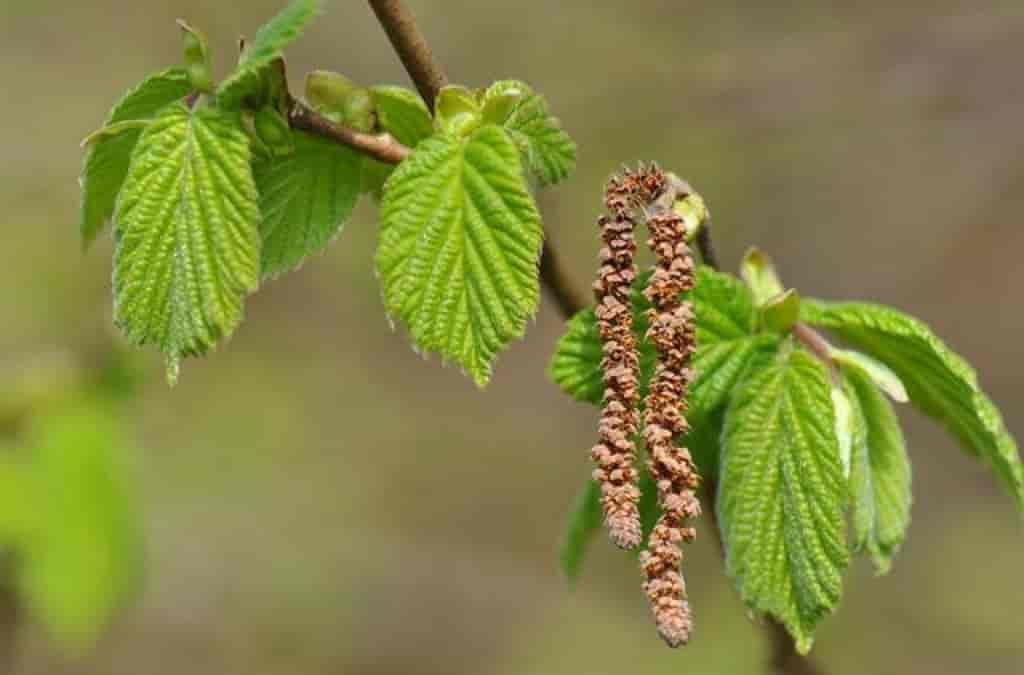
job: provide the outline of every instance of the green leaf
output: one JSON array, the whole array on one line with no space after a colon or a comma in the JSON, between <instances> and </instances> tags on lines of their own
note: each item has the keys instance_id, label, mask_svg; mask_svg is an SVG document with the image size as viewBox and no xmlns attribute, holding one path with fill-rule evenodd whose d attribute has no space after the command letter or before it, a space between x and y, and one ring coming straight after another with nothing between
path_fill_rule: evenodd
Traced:
<instances>
[{"instance_id":1,"label":"green leaf","mask_svg":"<svg viewBox=\"0 0 1024 675\"><path fill-rule=\"evenodd\" d=\"M22 448L10 448L0 443L0 547L9 550L19 551L38 534L39 520L37 509L37 497L31 474L21 459Z\"/></svg>"},{"instance_id":2,"label":"green leaf","mask_svg":"<svg viewBox=\"0 0 1024 675\"><path fill-rule=\"evenodd\" d=\"M910 520L911 492L911 468L899 422L891 404L876 386L868 373L854 366L843 367L844 390L852 403L856 430L853 436L852 466L850 479L852 508L853 544L855 552L866 552L872 559L879 573L884 574L891 568L892 560L905 539Z\"/></svg>"},{"instance_id":3,"label":"green leaf","mask_svg":"<svg viewBox=\"0 0 1024 675\"><path fill-rule=\"evenodd\" d=\"M130 172L118 199L114 280L115 320L133 343L158 345L166 355L169 381L176 381L180 357L204 353L221 339L230 335L242 318L243 298L257 286L260 248L257 194L251 170L250 142L238 115L207 107L193 113L183 105L173 105L160 114L142 136L133 155Z\"/></svg>"},{"instance_id":4,"label":"green leaf","mask_svg":"<svg viewBox=\"0 0 1024 675\"><path fill-rule=\"evenodd\" d=\"M600 488L594 480L588 480L585 487L578 496L569 517L560 551L560 559L563 572L570 583L574 582L579 575L586 550L595 533L601 529L603 518L602 508L600 502Z\"/></svg>"},{"instance_id":5,"label":"green leaf","mask_svg":"<svg viewBox=\"0 0 1024 675\"><path fill-rule=\"evenodd\" d=\"M837 439L841 464L844 477L850 478L851 458L855 441L854 437L857 432L853 403L845 390L839 386L832 386L831 396L835 413L835 434Z\"/></svg>"},{"instance_id":6,"label":"green leaf","mask_svg":"<svg viewBox=\"0 0 1024 675\"><path fill-rule=\"evenodd\" d=\"M794 289L790 289L767 300L761 309L762 323L766 329L774 332L788 334L799 319L800 307L800 294Z\"/></svg>"},{"instance_id":7,"label":"green leaf","mask_svg":"<svg viewBox=\"0 0 1024 675\"><path fill-rule=\"evenodd\" d=\"M769 257L761 250L755 247L747 251L741 264L741 276L753 294L756 304L760 306L765 304L771 299L783 293L784 289L773 263Z\"/></svg>"},{"instance_id":8,"label":"green leaf","mask_svg":"<svg viewBox=\"0 0 1024 675\"><path fill-rule=\"evenodd\" d=\"M737 391L726 414L723 455L717 509L726 550L726 566L748 606L778 618L794 638L799 653L809 652L817 624L837 607L841 594L843 572L848 563L844 516L847 489L840 462L829 376L823 365L801 350L794 349L772 361L763 358Z\"/></svg>"},{"instance_id":9,"label":"green leaf","mask_svg":"<svg viewBox=\"0 0 1024 675\"><path fill-rule=\"evenodd\" d=\"M483 123L481 109L477 99L473 92L464 87L456 85L449 85L442 88L438 94L435 104L435 127L440 132L461 137L468 136Z\"/></svg>"},{"instance_id":10,"label":"green leaf","mask_svg":"<svg viewBox=\"0 0 1024 675\"><path fill-rule=\"evenodd\" d=\"M184 53L185 63L193 88L204 93L212 93L214 89L212 74L212 64L206 36L200 31L182 20L178 20L178 25L183 30Z\"/></svg>"},{"instance_id":11,"label":"green leaf","mask_svg":"<svg viewBox=\"0 0 1024 675\"><path fill-rule=\"evenodd\" d=\"M944 425L971 454L983 458L993 469L1015 499L1020 510L1024 511L1024 473L1016 442L1007 430L998 410L979 385L976 373L968 363L950 349L922 322L888 307L858 303L830 304L806 299L803 304L803 318L809 323L829 329L846 342L884 363L902 380L911 401L915 406Z\"/></svg>"},{"instance_id":12,"label":"green leaf","mask_svg":"<svg viewBox=\"0 0 1024 675\"><path fill-rule=\"evenodd\" d=\"M272 105L265 105L252 116L256 144L261 146L262 152L272 158L286 156L295 152L295 137L286 119Z\"/></svg>"},{"instance_id":13,"label":"green leaf","mask_svg":"<svg viewBox=\"0 0 1024 675\"><path fill-rule=\"evenodd\" d=\"M118 435L109 414L101 408L89 406L63 411L40 422L33 455L27 468L34 489L37 527L19 555L19 584L28 607L68 649L80 650L91 645L111 620L115 612L139 590L142 571L142 546L141 525Z\"/></svg>"},{"instance_id":14,"label":"green leaf","mask_svg":"<svg viewBox=\"0 0 1024 675\"><path fill-rule=\"evenodd\" d=\"M255 164L255 178L260 197L261 229L263 244L261 259L263 277L274 277L297 267L309 256L323 250L338 233L354 209L360 190L361 157L356 151L302 132L295 132L292 136L294 151L288 155Z\"/></svg>"},{"instance_id":15,"label":"green leaf","mask_svg":"<svg viewBox=\"0 0 1024 675\"><path fill-rule=\"evenodd\" d=\"M418 94L405 88L394 86L378 86L371 89L376 109L378 129L391 135L402 144L413 149L423 140L433 134L433 121L430 113ZM365 157L363 167L363 191L370 193L379 199L384 184L396 166Z\"/></svg>"},{"instance_id":16,"label":"green leaf","mask_svg":"<svg viewBox=\"0 0 1024 675\"><path fill-rule=\"evenodd\" d=\"M151 120L125 120L125 121L114 123L93 132L80 143L83 148L90 148L105 140L109 140L130 131L143 131L149 124Z\"/></svg>"},{"instance_id":17,"label":"green leaf","mask_svg":"<svg viewBox=\"0 0 1024 675\"><path fill-rule=\"evenodd\" d=\"M686 237L688 241L693 241L699 234L701 230L710 219L710 212L702 196L695 191L691 191L682 198L677 198L672 205L673 212L682 218L685 226ZM668 177L671 183L686 185L692 190L692 186L673 173L669 172Z\"/></svg>"},{"instance_id":18,"label":"green leaf","mask_svg":"<svg viewBox=\"0 0 1024 675\"><path fill-rule=\"evenodd\" d=\"M556 345L556 350L549 363L547 372L551 380L556 384L569 396L575 400L598 405L602 405L604 388L601 366L602 348L596 324L596 317L593 308L586 308L575 315L567 322L565 332Z\"/></svg>"},{"instance_id":19,"label":"green leaf","mask_svg":"<svg viewBox=\"0 0 1024 675\"><path fill-rule=\"evenodd\" d=\"M304 88L306 101L316 110L333 121L339 123L344 121L343 111L348 99L357 88L356 84L346 76L332 71L322 70L315 70L306 75Z\"/></svg>"},{"instance_id":20,"label":"green leaf","mask_svg":"<svg viewBox=\"0 0 1024 675\"><path fill-rule=\"evenodd\" d=\"M301 36L305 29L322 12L323 0L293 0L288 6L258 30L252 42L248 44L236 69L218 88L218 103L228 109L234 109L240 106L242 101L260 90L262 82L262 73L281 53L284 48Z\"/></svg>"},{"instance_id":21,"label":"green leaf","mask_svg":"<svg viewBox=\"0 0 1024 675\"><path fill-rule=\"evenodd\" d=\"M697 324L697 351L693 364L697 375L687 396L692 424L699 423L701 417L724 405L745 372L754 355L775 351L779 343L777 336L766 334L755 334L753 330L756 314L752 297L748 289L735 277L702 266L698 270L697 285L692 294Z\"/></svg>"},{"instance_id":22,"label":"green leaf","mask_svg":"<svg viewBox=\"0 0 1024 675\"><path fill-rule=\"evenodd\" d=\"M565 179L575 170L576 160L576 145L569 135L562 129L560 121L549 113L546 101L542 96L532 93L525 96L508 117L504 125L519 148L529 172L534 175L542 186L550 186L558 183Z\"/></svg>"},{"instance_id":23,"label":"green leaf","mask_svg":"<svg viewBox=\"0 0 1024 675\"><path fill-rule=\"evenodd\" d=\"M378 117L378 125L381 130L390 134L401 143L412 148L433 133L433 124L430 113L418 94L408 89L395 86L376 86L370 90L375 104Z\"/></svg>"},{"instance_id":24,"label":"green leaf","mask_svg":"<svg viewBox=\"0 0 1024 675\"><path fill-rule=\"evenodd\" d=\"M831 357L838 365L856 368L870 377L874 384L896 402L905 403L909 401L909 397L902 382L896 374L883 363L867 355L857 351L832 348L830 352Z\"/></svg>"},{"instance_id":25,"label":"green leaf","mask_svg":"<svg viewBox=\"0 0 1024 675\"><path fill-rule=\"evenodd\" d=\"M86 246L92 242L113 213L117 196L127 175L132 152L141 134L142 129L122 129L122 133L99 139L92 145L86 155L81 177L82 197L80 232ZM128 92L109 114L104 126L109 127L130 121L149 120L162 109L188 95L191 89L188 73L181 69L172 69L149 77L134 89Z\"/></svg>"},{"instance_id":26,"label":"green leaf","mask_svg":"<svg viewBox=\"0 0 1024 675\"><path fill-rule=\"evenodd\" d=\"M460 364L481 387L487 383L496 354L513 339L523 335L527 320L535 313L539 300L538 263L543 235L539 214L526 186L517 150L503 129L490 125L481 127L466 139L442 134L423 141L408 159L401 163L386 184L381 209L382 226L376 259L387 311L408 325L417 349L434 352Z\"/></svg>"}]
</instances>

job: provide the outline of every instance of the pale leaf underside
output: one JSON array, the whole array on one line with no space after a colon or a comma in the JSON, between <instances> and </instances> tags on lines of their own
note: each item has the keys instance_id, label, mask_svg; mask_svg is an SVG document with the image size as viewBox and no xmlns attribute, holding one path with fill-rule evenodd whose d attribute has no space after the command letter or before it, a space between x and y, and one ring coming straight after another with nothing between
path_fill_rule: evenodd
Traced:
<instances>
[{"instance_id":1,"label":"pale leaf underside","mask_svg":"<svg viewBox=\"0 0 1024 675\"><path fill-rule=\"evenodd\" d=\"M896 553L905 538L910 519L911 493L911 468L899 422L891 404L873 382L869 374L853 367L843 369L846 390L853 405L856 426L850 480L851 488L853 539L854 551L868 553L880 573L887 572Z\"/></svg>"}]
</instances>

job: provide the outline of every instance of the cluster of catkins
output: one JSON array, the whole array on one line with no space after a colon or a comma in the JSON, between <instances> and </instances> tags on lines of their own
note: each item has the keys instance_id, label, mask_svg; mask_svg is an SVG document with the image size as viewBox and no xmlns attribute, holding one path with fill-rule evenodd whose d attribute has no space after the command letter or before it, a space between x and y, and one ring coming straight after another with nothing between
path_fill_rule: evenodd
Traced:
<instances>
[{"instance_id":1,"label":"cluster of catkins","mask_svg":"<svg viewBox=\"0 0 1024 675\"><path fill-rule=\"evenodd\" d=\"M650 234L648 244L657 260L645 294L652 305L646 337L657 350L657 367L645 397L642 435L647 447L649 469L657 487L661 516L651 534L640 561L644 577L643 589L650 602L659 634L672 647L688 643L692 622L681 567L680 543L694 539L695 531L685 523L699 515L700 506L695 494L700 479L689 451L676 441L690 429L684 416L688 387L694 376L690 363L696 347L693 306L680 296L694 287L694 264L686 238L685 222L672 210L672 202L688 195L688 186L654 166L641 166L638 171L627 170L609 180L604 201L609 214L598 219L604 245L600 252L601 265L595 285L596 315L603 349L604 399L599 428L599 442L592 450L604 517L611 540L622 549L633 549L642 539L634 439L639 430L639 360L630 299L631 287L636 278L634 229L637 216L646 221Z\"/></svg>"}]
</instances>

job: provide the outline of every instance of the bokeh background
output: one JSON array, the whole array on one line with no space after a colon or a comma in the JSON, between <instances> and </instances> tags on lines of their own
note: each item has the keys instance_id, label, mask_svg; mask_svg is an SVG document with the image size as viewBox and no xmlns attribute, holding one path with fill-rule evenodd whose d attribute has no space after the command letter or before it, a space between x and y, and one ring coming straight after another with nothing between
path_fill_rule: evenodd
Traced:
<instances>
[{"instance_id":1,"label":"bokeh background","mask_svg":"<svg viewBox=\"0 0 1024 675\"><path fill-rule=\"evenodd\" d=\"M556 554L565 515L587 473L597 411L567 400L543 374L563 321L546 301L528 335L500 359L492 385L482 394L454 369L420 359L384 318L372 267L376 215L367 202L327 253L253 296L237 336L210 358L187 363L177 389L166 388L158 355L143 357L146 384L126 414L139 451L134 464L145 513L148 554L146 591L89 655L62 656L36 625L22 626L18 675L290 675L311 673L479 675L598 673L759 673L768 647L724 577L712 535L704 529L686 570L700 627L691 648L664 649L651 628L633 559L595 540L581 580L571 592L559 574ZM654 158L691 180L714 211L720 255L731 270L750 243L774 255L787 283L818 297L874 299L922 316L974 365L1017 436L1024 436L1024 378L1021 262L1024 202L1024 5L1018 0L866 2L682 2L677 0L469 2L409 1L451 79L476 87L505 76L524 78L545 94L581 147L577 175L542 200L548 229L579 284L590 283L597 245L594 225L603 180L623 162ZM233 60L235 40L280 8L280 0L91 0L0 3L0 226L0 354L16 362L44 350L81 351L109 339L111 238L82 255L77 235L79 139L99 125L116 97L146 74L179 61L178 16L209 33L222 75ZM1018 675L1024 671L1024 533L1011 505L984 468L964 456L941 430L909 410L904 416L915 470L914 524L892 574L876 580L866 562L851 569L842 608L821 630L813 655L830 673ZM294 88L312 67L336 69L364 83L408 83L364 2L332 0L324 18L288 53Z\"/></svg>"}]
</instances>

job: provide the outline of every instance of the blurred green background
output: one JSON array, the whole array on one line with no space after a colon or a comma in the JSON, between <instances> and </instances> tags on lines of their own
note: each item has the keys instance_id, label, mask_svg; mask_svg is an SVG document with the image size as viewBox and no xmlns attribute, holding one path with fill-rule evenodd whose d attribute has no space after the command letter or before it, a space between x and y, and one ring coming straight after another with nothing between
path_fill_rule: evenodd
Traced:
<instances>
[{"instance_id":1,"label":"blurred green background","mask_svg":"<svg viewBox=\"0 0 1024 675\"><path fill-rule=\"evenodd\" d=\"M417 357L384 317L373 273L374 209L366 202L328 252L254 296L236 338L208 359L187 362L177 389L166 388L158 355L145 355L146 385L129 409L148 544L147 590L88 656L61 657L39 627L25 626L18 674L175 675L289 675L311 673L479 675L590 673L759 673L767 648L724 576L712 535L705 527L686 568L699 628L691 648L671 652L653 634L634 561L599 539L574 592L560 578L556 554L565 514L587 473L597 411L568 401L543 374L563 321L546 301L528 336L500 359L493 383L483 395L458 371ZM475 87L503 77L523 78L542 91L580 145L580 170L565 186L541 197L548 229L580 285L588 284L595 266L601 184L621 163L654 158L692 181L713 210L722 262L733 270L746 246L757 243L774 255L786 281L811 296L879 300L918 315L975 364L1013 433L1024 437L1020 257L1024 203L1024 4L1017 0L818 3L700 2L428 2L409 1L451 79ZM100 125L117 96L148 73L178 62L181 48L174 19L182 16L209 33L221 75L233 61L235 40L278 10L281 1L120 0L7 2L0 5L0 77L6 92L0 114L0 216L6 243L0 247L0 355L15 363L47 350L85 351L109 338L111 237L83 256L77 235L79 139ZM911 412L905 415L917 489L910 538L891 575L876 580L865 562L850 571L843 607L821 630L813 655L833 674L1024 673L1024 533L1012 506L983 467L965 457L940 430ZM408 81L364 2L332 0L327 13L288 55L295 88L312 67L335 69L365 83Z\"/></svg>"}]
</instances>

